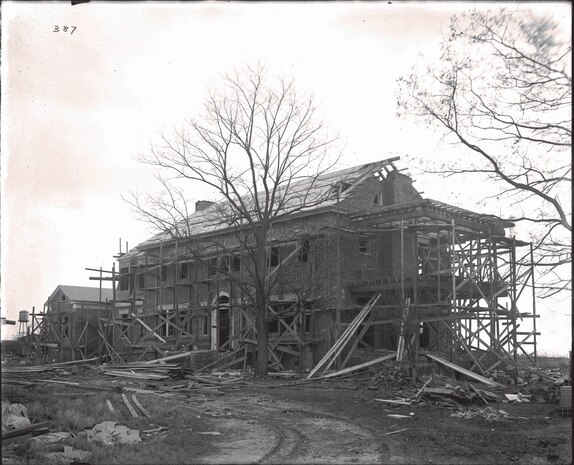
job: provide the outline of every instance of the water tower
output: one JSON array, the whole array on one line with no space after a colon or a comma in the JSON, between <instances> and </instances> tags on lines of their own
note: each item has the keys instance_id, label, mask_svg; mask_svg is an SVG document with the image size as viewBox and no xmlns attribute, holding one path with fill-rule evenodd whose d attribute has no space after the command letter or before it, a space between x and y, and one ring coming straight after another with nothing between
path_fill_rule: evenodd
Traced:
<instances>
[{"instance_id":1,"label":"water tower","mask_svg":"<svg viewBox=\"0 0 574 465\"><path fill-rule=\"evenodd\" d=\"M26 336L28 332L29 312L25 310L23 310L19 312L19 317L18 321L19 323L18 334L18 338L20 338Z\"/></svg>"}]
</instances>

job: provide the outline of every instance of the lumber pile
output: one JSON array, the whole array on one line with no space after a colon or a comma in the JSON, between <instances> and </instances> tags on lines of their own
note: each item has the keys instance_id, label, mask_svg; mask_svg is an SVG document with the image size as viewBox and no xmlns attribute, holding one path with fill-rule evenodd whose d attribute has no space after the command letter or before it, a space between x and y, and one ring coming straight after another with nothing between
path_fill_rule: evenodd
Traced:
<instances>
[{"instance_id":1,"label":"lumber pile","mask_svg":"<svg viewBox=\"0 0 574 465\"><path fill-rule=\"evenodd\" d=\"M104 366L102 371L104 375L116 377L140 380L155 380L157 381L171 379L182 379L189 370L182 368L180 364L174 363L155 364L141 363L130 363Z\"/></svg>"},{"instance_id":2,"label":"lumber pile","mask_svg":"<svg viewBox=\"0 0 574 465\"><path fill-rule=\"evenodd\" d=\"M192 374L185 375L185 379L189 382L162 389L163 392L170 393L189 393L193 392L202 394L213 395L222 395L226 392L232 390L238 390L243 385L247 384L240 372L214 372L210 373Z\"/></svg>"},{"instance_id":3,"label":"lumber pile","mask_svg":"<svg viewBox=\"0 0 574 465\"><path fill-rule=\"evenodd\" d=\"M42 383L34 379L40 376L44 379L51 379L55 377L69 376L71 373L67 371L65 366L45 365L40 365L36 366L16 366L2 367L2 375L1 384L30 386Z\"/></svg>"},{"instance_id":4,"label":"lumber pile","mask_svg":"<svg viewBox=\"0 0 574 465\"><path fill-rule=\"evenodd\" d=\"M39 366L7 366L2 368L2 374L7 375L12 377L21 378L28 377L32 375L34 376L38 373L52 372L58 369L49 365L43 366Z\"/></svg>"},{"instance_id":5,"label":"lumber pile","mask_svg":"<svg viewBox=\"0 0 574 465\"><path fill-rule=\"evenodd\" d=\"M458 409L462 406L474 404L479 404L483 405L493 402L501 401L501 397L494 392L477 387L473 383L465 382L457 385L455 380L433 375L416 391L409 389L402 390L403 397L392 399L375 399L376 401L383 402L390 406L403 405L429 405L446 408Z\"/></svg>"}]
</instances>

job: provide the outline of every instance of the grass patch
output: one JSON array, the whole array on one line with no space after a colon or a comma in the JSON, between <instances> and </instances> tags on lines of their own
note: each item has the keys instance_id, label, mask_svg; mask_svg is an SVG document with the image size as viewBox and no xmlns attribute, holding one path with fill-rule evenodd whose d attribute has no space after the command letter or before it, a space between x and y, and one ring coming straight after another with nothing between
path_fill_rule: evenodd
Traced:
<instances>
[{"instance_id":1,"label":"grass patch","mask_svg":"<svg viewBox=\"0 0 574 465\"><path fill-rule=\"evenodd\" d=\"M57 395L53 393L75 392L66 388L41 387L36 389L2 391L2 400L25 405L31 422L52 421L50 431L55 432L63 431L75 434L98 423L108 420L140 431L141 443L130 445L106 445L96 442L92 442L80 436L67 439L54 444L38 445L29 441L23 441L14 446L14 451L26 465L43 465L55 462L47 454L54 451L63 451L63 445L90 452L89 464L174 464L197 463L202 452L206 451L216 439L195 434L199 431L209 429L203 416L197 417L198 412L181 400L176 402L155 396L137 395L139 401L150 414L150 419L142 415L137 419L132 417L118 392L97 392L93 395L77 397ZM143 435L141 431L154 429L160 426L168 427L168 430L156 435ZM114 414L106 407L106 399L110 400L115 410ZM127 394L131 402L131 392Z\"/></svg>"}]
</instances>

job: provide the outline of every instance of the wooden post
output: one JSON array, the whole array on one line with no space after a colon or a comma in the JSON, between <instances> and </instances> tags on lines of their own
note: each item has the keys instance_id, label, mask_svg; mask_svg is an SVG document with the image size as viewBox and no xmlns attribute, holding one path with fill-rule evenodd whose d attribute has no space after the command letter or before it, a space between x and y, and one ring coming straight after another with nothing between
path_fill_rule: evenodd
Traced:
<instances>
[{"instance_id":1,"label":"wooden post","mask_svg":"<svg viewBox=\"0 0 574 465\"><path fill-rule=\"evenodd\" d=\"M534 362L537 363L537 324L536 319L537 321L536 306L536 293L534 271L534 265L533 246L530 242L531 277L532 297L533 323L533 328L534 356Z\"/></svg>"},{"instance_id":2,"label":"wooden post","mask_svg":"<svg viewBox=\"0 0 574 465\"><path fill-rule=\"evenodd\" d=\"M400 226L400 295L401 311L403 320L401 326L401 333L399 338L402 342L401 346L397 352L397 360L400 361L404 358L404 349L407 339L406 328L407 330L407 323L405 320L406 307L405 303L404 286L404 221L405 220L401 219Z\"/></svg>"},{"instance_id":3,"label":"wooden post","mask_svg":"<svg viewBox=\"0 0 574 465\"><path fill-rule=\"evenodd\" d=\"M336 222L337 235L336 240L336 296L335 327L335 341L339 338L341 325L341 300L340 269L340 226L339 211L340 189L339 187L337 190L337 199ZM341 358L339 355L336 359L336 366L337 370L341 368Z\"/></svg>"},{"instance_id":4,"label":"wooden post","mask_svg":"<svg viewBox=\"0 0 574 465\"><path fill-rule=\"evenodd\" d=\"M451 316L456 313L456 277L457 265L455 249L456 245L455 230L455 222L453 218L451 221L451 264L452 274L451 285L452 289L451 290L452 294L451 299ZM457 363L458 360L456 347L453 339L449 335L449 340L451 344L450 349L450 361ZM446 325L450 325L451 323L445 322Z\"/></svg>"},{"instance_id":5,"label":"wooden post","mask_svg":"<svg viewBox=\"0 0 574 465\"><path fill-rule=\"evenodd\" d=\"M175 336L176 347L178 346L181 336L181 332L179 316L179 308L177 300L177 292L178 270L178 244L176 240L174 251L174 275L173 282L174 286L173 291L173 309L175 317L175 321L177 329Z\"/></svg>"},{"instance_id":6,"label":"wooden post","mask_svg":"<svg viewBox=\"0 0 574 465\"><path fill-rule=\"evenodd\" d=\"M98 321L99 323L101 317L102 303L102 268L100 265L99 272L99 294L98 315ZM101 357L102 353L102 343L101 339L102 338L98 339L98 356Z\"/></svg>"},{"instance_id":7,"label":"wooden post","mask_svg":"<svg viewBox=\"0 0 574 465\"><path fill-rule=\"evenodd\" d=\"M518 358L517 346L518 342L517 337L517 297L516 254L516 240L513 235L509 257L510 265L510 277L511 281L510 285L511 305L512 331L513 358L516 363ZM515 382L518 376L518 369L516 366L513 372Z\"/></svg>"}]
</instances>

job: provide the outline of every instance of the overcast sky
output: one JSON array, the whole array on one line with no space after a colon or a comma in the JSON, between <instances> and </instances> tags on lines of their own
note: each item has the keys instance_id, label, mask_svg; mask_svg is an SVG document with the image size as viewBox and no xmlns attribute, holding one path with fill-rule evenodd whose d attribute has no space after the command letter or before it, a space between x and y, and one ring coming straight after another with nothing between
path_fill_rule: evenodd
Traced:
<instances>
[{"instance_id":1,"label":"overcast sky","mask_svg":"<svg viewBox=\"0 0 574 465\"><path fill-rule=\"evenodd\" d=\"M68 3L2 3L2 238L2 316L17 320L18 310L40 309L58 284L98 286L84 267L111 269L120 236L133 247L151 235L146 225L139 223L121 197L131 191L155 189L151 169L140 165L133 158L149 149L151 140L198 113L209 86L215 85L223 72L260 61L270 70L294 78L298 89L315 95L322 113L346 144L340 168L401 155L400 167L409 169L409 156L439 157L444 149L437 135L416 122L396 118L396 80L418 61L437 58L441 33L446 32L450 14L486 4L474 3L292 3L111 3L93 2L72 6ZM543 332L539 349L563 353L570 349L570 305L556 303L539 324ZM414 185L428 197L472 209L461 185L432 182L421 176ZM511 8L531 8L551 13L569 31L571 10L569 3L515 4ZM206 198L209 194L198 189L195 200ZM497 3L489 6L500 9L505 4Z\"/></svg>"}]
</instances>

